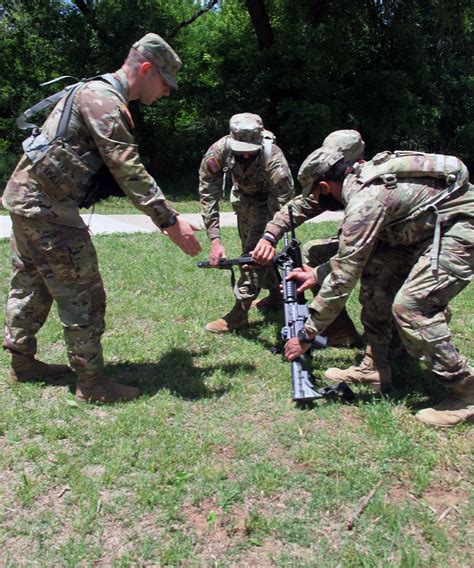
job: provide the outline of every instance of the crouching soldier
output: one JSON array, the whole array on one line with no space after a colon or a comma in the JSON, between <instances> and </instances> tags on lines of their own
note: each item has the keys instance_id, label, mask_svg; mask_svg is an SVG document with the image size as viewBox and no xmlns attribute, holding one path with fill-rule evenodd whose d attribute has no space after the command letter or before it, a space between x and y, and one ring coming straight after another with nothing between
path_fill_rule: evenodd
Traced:
<instances>
[{"instance_id":1,"label":"crouching soldier","mask_svg":"<svg viewBox=\"0 0 474 568\"><path fill-rule=\"evenodd\" d=\"M256 262L267 264L274 258L278 241L282 238L285 233L291 231L291 221L289 213L289 206L291 206L293 223L295 228L308 220L316 217L329 210L342 210L342 205L330 196L309 194L297 196L278 211L265 227L265 232L252 253L252 257ZM328 346L335 347L351 346L359 342L360 338L353 323L344 306L336 318L326 329L324 333L328 341ZM340 130L332 133L324 140L324 144L344 153L345 160L354 162L363 158L365 145L360 134L353 130ZM303 263L313 268L326 263L337 253L338 245L338 238L310 240L302 246ZM304 175L299 174L298 179L303 186L307 185ZM313 294L317 294L320 286L316 284L312 289ZM263 300L256 304L257 308L264 307Z\"/></svg>"},{"instance_id":2,"label":"crouching soldier","mask_svg":"<svg viewBox=\"0 0 474 568\"><path fill-rule=\"evenodd\" d=\"M354 164L345 160L343 153L323 145L306 160L300 172L308 181L304 194L329 195L343 204L345 215L342 224L337 255L314 272L309 267L288 276L300 282L301 291L319 284L320 290L310 307L310 316L305 325L307 341L291 338L285 346L285 355L291 361L309 348L311 339L324 331L340 312L359 278L361 282L360 300L363 307L361 318L367 335L367 348L362 364L345 369L329 369L325 375L328 380L365 383L377 390L391 389L391 374L388 359L389 345L392 333L392 316L405 347L411 355L424 361L438 381L449 389L450 396L434 407L420 410L415 417L422 423L442 427L448 427L474 417L474 373L467 360L454 347L448 325L448 303L472 281L474 262L474 187L469 183L467 167L455 157L417 152L383 152L364 164Z\"/></svg>"}]
</instances>

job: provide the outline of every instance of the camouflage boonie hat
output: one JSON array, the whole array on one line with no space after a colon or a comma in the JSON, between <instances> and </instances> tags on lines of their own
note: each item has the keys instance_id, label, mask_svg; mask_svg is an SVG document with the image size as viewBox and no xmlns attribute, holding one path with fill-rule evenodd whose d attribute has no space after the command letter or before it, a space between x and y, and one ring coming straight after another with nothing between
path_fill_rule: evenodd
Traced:
<instances>
[{"instance_id":1,"label":"camouflage boonie hat","mask_svg":"<svg viewBox=\"0 0 474 568\"><path fill-rule=\"evenodd\" d=\"M352 130L339 130L331 133L325 139L322 146L310 154L305 160L301 166L298 175L298 180L302 187L302 191L303 197L307 197L311 192L314 183L321 179L328 170L336 163L342 159L349 162L353 162L363 157L365 145L359 132Z\"/></svg>"},{"instance_id":2,"label":"camouflage boonie hat","mask_svg":"<svg viewBox=\"0 0 474 568\"><path fill-rule=\"evenodd\" d=\"M261 117L255 114L247 113L240 113L232 116L229 123L230 127L230 147L233 152L238 153L253 153L258 151L262 148L264 126Z\"/></svg>"},{"instance_id":3,"label":"camouflage boonie hat","mask_svg":"<svg viewBox=\"0 0 474 568\"><path fill-rule=\"evenodd\" d=\"M153 33L148 33L135 43L132 47L144 56L150 62L157 67L163 77L171 88L176 89L178 88L176 76L182 65L180 58L167 42L158 35Z\"/></svg>"}]
</instances>

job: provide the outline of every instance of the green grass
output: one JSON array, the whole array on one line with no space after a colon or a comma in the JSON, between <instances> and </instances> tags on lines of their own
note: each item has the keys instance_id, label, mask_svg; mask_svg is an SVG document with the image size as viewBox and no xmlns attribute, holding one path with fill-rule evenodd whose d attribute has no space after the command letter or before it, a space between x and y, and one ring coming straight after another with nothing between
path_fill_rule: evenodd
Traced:
<instances>
[{"instance_id":1,"label":"green grass","mask_svg":"<svg viewBox=\"0 0 474 568\"><path fill-rule=\"evenodd\" d=\"M291 402L290 366L278 355L271 354L269 347L279 344L280 315L252 312L250 329L219 337L203 331L204 323L222 315L233 303L227 272L199 270L161 234L100 236L95 239L108 297L107 328L103 341L108 376L121 382L140 386L145 394L135 402L106 407L75 404L72 393L73 375L61 385L28 384L11 386L7 383L8 356L0 354L0 564L6 566L127 566L131 565L236 566L323 566L368 567L469 566L472 562L472 430L464 425L444 432L423 427L412 418L414 411L444 395L421 366L411 361L394 365L396 391L391 397L377 398L361 387L356 404L320 403L312 410L297 410ZM468 288L454 301L452 326L458 347L473 360L472 320L474 293ZM61 329L55 312L39 334L40 357L53 363L66 361ZM319 377L327 366L347 365L360 355L360 350L330 349L314 353L313 368ZM2 240L0 278L3 294L7 293L10 268L8 241ZM383 483L349 532L346 521L379 480ZM298 231L302 240L331 234L335 224L305 226ZM235 229L223 229L229 254L239 254ZM356 320L359 308L355 295L348 306Z\"/></svg>"},{"instance_id":2,"label":"green grass","mask_svg":"<svg viewBox=\"0 0 474 568\"><path fill-rule=\"evenodd\" d=\"M97 203L93 211L98 214L112 214L116 215L123 214L142 214L142 212L133 206L131 202L127 199L118 197L112 197L101 202ZM180 213L200 213L201 211L199 201L198 202L195 197L189 199L181 198L169 199L172 206ZM232 207L229 201L224 199L220 201L220 211L225 212L232 211ZM92 209L87 210L83 210L80 212L92 211Z\"/></svg>"}]
</instances>

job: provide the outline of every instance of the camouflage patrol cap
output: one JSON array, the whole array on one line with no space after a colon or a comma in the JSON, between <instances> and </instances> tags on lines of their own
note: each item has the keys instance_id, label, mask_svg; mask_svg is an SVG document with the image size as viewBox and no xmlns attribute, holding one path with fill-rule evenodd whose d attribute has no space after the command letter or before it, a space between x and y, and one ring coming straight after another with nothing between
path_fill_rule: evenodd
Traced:
<instances>
[{"instance_id":1,"label":"camouflage patrol cap","mask_svg":"<svg viewBox=\"0 0 474 568\"><path fill-rule=\"evenodd\" d=\"M179 57L169 44L158 35L153 33L148 33L136 42L132 47L144 56L150 62L157 67L163 77L171 88L178 89L176 78L177 73L181 67L182 63Z\"/></svg>"},{"instance_id":2,"label":"camouflage patrol cap","mask_svg":"<svg viewBox=\"0 0 474 568\"><path fill-rule=\"evenodd\" d=\"M232 116L229 123L230 127L230 147L233 152L238 153L254 153L260 150L262 146L264 129L261 117L255 114L247 113L240 113Z\"/></svg>"},{"instance_id":3,"label":"camouflage patrol cap","mask_svg":"<svg viewBox=\"0 0 474 568\"><path fill-rule=\"evenodd\" d=\"M303 197L307 197L311 192L314 183L321 179L324 175L334 164L341 160L349 162L353 162L363 157L365 145L359 132L352 130L339 130L331 133L325 139L322 146L310 154L305 160L301 166L298 175L298 180L303 189L302 191Z\"/></svg>"}]
</instances>

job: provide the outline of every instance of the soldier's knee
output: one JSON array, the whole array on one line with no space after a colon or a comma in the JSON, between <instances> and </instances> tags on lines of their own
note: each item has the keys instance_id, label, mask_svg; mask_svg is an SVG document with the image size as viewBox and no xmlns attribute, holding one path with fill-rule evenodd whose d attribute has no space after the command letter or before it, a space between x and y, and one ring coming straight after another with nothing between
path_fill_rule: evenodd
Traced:
<instances>
[{"instance_id":1,"label":"soldier's knee","mask_svg":"<svg viewBox=\"0 0 474 568\"><path fill-rule=\"evenodd\" d=\"M302 255L304 263L313 266L318 266L328 261L337 251L337 241L335 244L332 239L318 239L309 241L303 244L302 249Z\"/></svg>"},{"instance_id":2,"label":"soldier's knee","mask_svg":"<svg viewBox=\"0 0 474 568\"><path fill-rule=\"evenodd\" d=\"M415 315L414 311L408 306L404 303L400 302L394 302L391 309L392 315L396 322L401 325L410 323L414 319Z\"/></svg>"}]
</instances>

